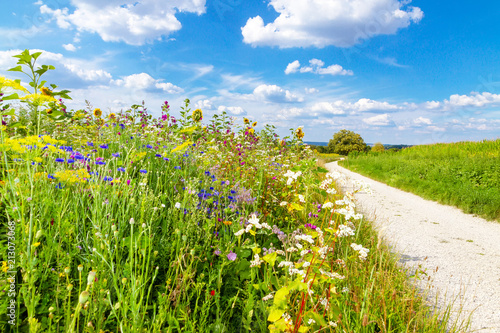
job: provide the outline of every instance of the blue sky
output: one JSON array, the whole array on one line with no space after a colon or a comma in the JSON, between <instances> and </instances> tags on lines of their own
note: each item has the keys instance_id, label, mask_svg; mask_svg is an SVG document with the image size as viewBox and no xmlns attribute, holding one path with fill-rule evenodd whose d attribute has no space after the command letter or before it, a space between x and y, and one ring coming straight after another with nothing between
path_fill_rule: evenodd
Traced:
<instances>
[{"instance_id":1,"label":"blue sky","mask_svg":"<svg viewBox=\"0 0 500 333\"><path fill-rule=\"evenodd\" d=\"M13 55L24 49L44 51L39 63L55 65L56 69L45 79L73 92L69 108L84 108L85 100L107 112L118 111L144 100L149 112L159 116L161 104L167 99L175 116L186 98L190 98L193 108L202 108L206 117L224 111L240 120L245 116L262 125L273 124L280 135L287 135L290 128L304 126L305 141L329 141L334 133L344 128L360 133L366 142L416 144L470 140L495 139L500 137L500 47L499 27L500 3L490 1L372 0L271 0L261 1L227 0L107 0L27 0L20 2L9 1L3 4L0 23L0 74L12 78L22 78L4 70L16 64Z\"/></svg>"}]
</instances>

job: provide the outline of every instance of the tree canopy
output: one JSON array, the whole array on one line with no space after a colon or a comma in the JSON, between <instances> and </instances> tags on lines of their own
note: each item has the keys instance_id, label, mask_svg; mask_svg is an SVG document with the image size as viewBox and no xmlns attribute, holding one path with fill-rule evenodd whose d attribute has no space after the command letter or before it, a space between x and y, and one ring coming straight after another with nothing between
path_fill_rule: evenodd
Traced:
<instances>
[{"instance_id":1,"label":"tree canopy","mask_svg":"<svg viewBox=\"0 0 500 333\"><path fill-rule=\"evenodd\" d=\"M362 137L358 134L346 129L342 129L342 130L334 134L333 139L329 140L328 149L330 152L342 155L347 155L351 152L356 151L360 152L369 150L369 146L365 143Z\"/></svg>"}]
</instances>

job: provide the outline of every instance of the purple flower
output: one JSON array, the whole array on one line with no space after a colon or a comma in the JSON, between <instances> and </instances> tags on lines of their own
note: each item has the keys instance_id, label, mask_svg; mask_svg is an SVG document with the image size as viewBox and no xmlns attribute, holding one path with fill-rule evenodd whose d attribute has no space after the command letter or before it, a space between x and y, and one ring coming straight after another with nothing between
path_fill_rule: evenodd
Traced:
<instances>
[{"instance_id":1,"label":"purple flower","mask_svg":"<svg viewBox=\"0 0 500 333\"><path fill-rule=\"evenodd\" d=\"M118 153L112 153L112 156L115 157L120 157L120 154Z\"/></svg>"},{"instance_id":2,"label":"purple flower","mask_svg":"<svg viewBox=\"0 0 500 333\"><path fill-rule=\"evenodd\" d=\"M214 251L214 254L217 256L219 256L221 253L222 252L218 249Z\"/></svg>"},{"instance_id":3,"label":"purple flower","mask_svg":"<svg viewBox=\"0 0 500 333\"><path fill-rule=\"evenodd\" d=\"M103 180L106 181L112 181L113 179L113 178L106 176L105 176Z\"/></svg>"},{"instance_id":4,"label":"purple flower","mask_svg":"<svg viewBox=\"0 0 500 333\"><path fill-rule=\"evenodd\" d=\"M80 160L84 159L84 156L81 154L75 154L74 158L78 160Z\"/></svg>"},{"instance_id":5,"label":"purple flower","mask_svg":"<svg viewBox=\"0 0 500 333\"><path fill-rule=\"evenodd\" d=\"M159 154L155 154L155 157L159 157L158 158L162 156Z\"/></svg>"},{"instance_id":6,"label":"purple flower","mask_svg":"<svg viewBox=\"0 0 500 333\"><path fill-rule=\"evenodd\" d=\"M164 121L168 119L168 116L166 115L162 115L162 120Z\"/></svg>"},{"instance_id":7,"label":"purple flower","mask_svg":"<svg viewBox=\"0 0 500 333\"><path fill-rule=\"evenodd\" d=\"M103 161L96 161L96 164L99 165L104 165L107 163Z\"/></svg>"},{"instance_id":8,"label":"purple flower","mask_svg":"<svg viewBox=\"0 0 500 333\"><path fill-rule=\"evenodd\" d=\"M237 254L231 251L227 256L227 259L231 261L233 261L237 258Z\"/></svg>"},{"instance_id":9,"label":"purple flower","mask_svg":"<svg viewBox=\"0 0 500 333\"><path fill-rule=\"evenodd\" d=\"M65 159L61 158L56 158L55 161L61 163L65 162Z\"/></svg>"},{"instance_id":10,"label":"purple flower","mask_svg":"<svg viewBox=\"0 0 500 333\"><path fill-rule=\"evenodd\" d=\"M139 170L140 173L146 174L147 172L147 170L143 169Z\"/></svg>"},{"instance_id":11,"label":"purple flower","mask_svg":"<svg viewBox=\"0 0 500 333\"><path fill-rule=\"evenodd\" d=\"M92 147L95 145L91 142L87 142L87 145Z\"/></svg>"},{"instance_id":12,"label":"purple flower","mask_svg":"<svg viewBox=\"0 0 500 333\"><path fill-rule=\"evenodd\" d=\"M147 147L145 148L149 148L149 149L153 148L153 146L149 144L145 146Z\"/></svg>"},{"instance_id":13,"label":"purple flower","mask_svg":"<svg viewBox=\"0 0 500 333\"><path fill-rule=\"evenodd\" d=\"M98 146L103 149L108 149L108 145L107 144L103 144L103 145Z\"/></svg>"},{"instance_id":14,"label":"purple flower","mask_svg":"<svg viewBox=\"0 0 500 333\"><path fill-rule=\"evenodd\" d=\"M71 163L70 164L75 162L75 160L73 159L69 159L68 158L67 163Z\"/></svg>"},{"instance_id":15,"label":"purple flower","mask_svg":"<svg viewBox=\"0 0 500 333\"><path fill-rule=\"evenodd\" d=\"M119 168L117 170L121 172L125 172L125 168L121 167L117 167Z\"/></svg>"}]
</instances>

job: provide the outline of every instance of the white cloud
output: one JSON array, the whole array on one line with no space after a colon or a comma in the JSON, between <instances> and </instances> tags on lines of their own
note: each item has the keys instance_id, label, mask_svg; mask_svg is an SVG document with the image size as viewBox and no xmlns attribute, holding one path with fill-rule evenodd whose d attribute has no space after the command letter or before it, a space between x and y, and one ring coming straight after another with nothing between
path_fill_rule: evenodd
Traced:
<instances>
[{"instance_id":1,"label":"white cloud","mask_svg":"<svg viewBox=\"0 0 500 333\"><path fill-rule=\"evenodd\" d=\"M146 73L139 73L126 76L121 79L116 80L112 80L112 83L118 86L122 86L129 89L140 90L153 89L155 88L160 89L171 94L178 94L184 92L183 89L171 83L165 83L160 80L155 79Z\"/></svg>"},{"instance_id":2,"label":"white cloud","mask_svg":"<svg viewBox=\"0 0 500 333\"><path fill-rule=\"evenodd\" d=\"M112 78L111 74L103 70L86 69L74 63L67 63L63 66L85 81L100 81L109 82Z\"/></svg>"},{"instance_id":3,"label":"white cloud","mask_svg":"<svg viewBox=\"0 0 500 333\"><path fill-rule=\"evenodd\" d=\"M315 88L305 88L306 95L307 94L314 94L319 92L319 90Z\"/></svg>"},{"instance_id":4,"label":"white cloud","mask_svg":"<svg viewBox=\"0 0 500 333\"><path fill-rule=\"evenodd\" d=\"M331 45L339 47L349 47L369 38L379 35L395 34L399 29L408 27L412 22L417 23L422 19L423 13L420 8L407 6L412 0L399 1L395 0L311 0L307 1L287 0L271 0L269 4L279 15L274 22L265 24L261 16L249 18L245 26L241 28L244 42L253 46L277 46L281 48L300 47L323 47Z\"/></svg>"},{"instance_id":5,"label":"white cloud","mask_svg":"<svg viewBox=\"0 0 500 333\"><path fill-rule=\"evenodd\" d=\"M342 115L346 113L346 105L347 104L342 101L332 102L334 103L324 102L319 102L314 104L311 108L312 111L321 112L336 115Z\"/></svg>"},{"instance_id":6,"label":"white cloud","mask_svg":"<svg viewBox=\"0 0 500 333\"><path fill-rule=\"evenodd\" d=\"M245 110L241 107L237 106L238 107L229 107L222 105L221 104L218 108L218 111L221 112L225 111L226 112L232 115L238 115L240 116L245 115L247 114Z\"/></svg>"},{"instance_id":7,"label":"white cloud","mask_svg":"<svg viewBox=\"0 0 500 333\"><path fill-rule=\"evenodd\" d=\"M156 82L155 87L161 89L166 92L170 94L179 94L184 92L184 89L181 88L171 83Z\"/></svg>"},{"instance_id":8,"label":"white cloud","mask_svg":"<svg viewBox=\"0 0 500 333\"><path fill-rule=\"evenodd\" d=\"M400 109L400 107L396 105L391 104L387 102L380 102L365 98L362 98L352 105L352 107L353 111L357 112L361 112L384 111L394 111Z\"/></svg>"},{"instance_id":9,"label":"white cloud","mask_svg":"<svg viewBox=\"0 0 500 333\"><path fill-rule=\"evenodd\" d=\"M195 109L209 110L213 110L213 105L211 101L207 99L203 99L205 100L200 100L194 103Z\"/></svg>"},{"instance_id":10,"label":"white cloud","mask_svg":"<svg viewBox=\"0 0 500 333\"><path fill-rule=\"evenodd\" d=\"M446 130L445 128L436 126L432 125L434 126L428 126L427 129L428 129L435 132L445 132Z\"/></svg>"},{"instance_id":11,"label":"white cloud","mask_svg":"<svg viewBox=\"0 0 500 333\"><path fill-rule=\"evenodd\" d=\"M77 50L77 49L73 44L69 43L70 44L64 44L62 45L64 49L66 49L68 51L73 52Z\"/></svg>"},{"instance_id":12,"label":"white cloud","mask_svg":"<svg viewBox=\"0 0 500 333\"><path fill-rule=\"evenodd\" d=\"M326 64L322 60L316 59L311 59L309 62L310 66L300 67L300 63L297 59L293 62L288 64L287 68L285 70L285 74L297 73L295 72L299 71L302 73L313 73L323 75L353 75L353 72L350 70L346 70L341 66L337 64L331 65L327 67L322 67Z\"/></svg>"},{"instance_id":13,"label":"white cloud","mask_svg":"<svg viewBox=\"0 0 500 333\"><path fill-rule=\"evenodd\" d=\"M392 124L393 123L388 114L381 114L375 116L363 119L363 122L369 125L376 126L388 126Z\"/></svg>"},{"instance_id":14,"label":"white cloud","mask_svg":"<svg viewBox=\"0 0 500 333\"><path fill-rule=\"evenodd\" d=\"M496 104L500 104L500 94L493 94L488 92L484 92L481 94L476 92L472 92L471 95L462 95L454 94L456 95L451 95L449 101L445 101L445 103L451 106L456 107L466 107L470 106L475 107L482 107L487 105Z\"/></svg>"},{"instance_id":15,"label":"white cloud","mask_svg":"<svg viewBox=\"0 0 500 333\"><path fill-rule=\"evenodd\" d=\"M291 63L288 64L286 69L285 70L285 74L289 74L297 72L300 67L300 62L297 60L296 60Z\"/></svg>"},{"instance_id":16,"label":"white cloud","mask_svg":"<svg viewBox=\"0 0 500 333\"><path fill-rule=\"evenodd\" d=\"M413 122L414 124L419 125L431 125L432 123L432 121L428 118L423 117L419 117L413 120Z\"/></svg>"},{"instance_id":17,"label":"white cloud","mask_svg":"<svg viewBox=\"0 0 500 333\"><path fill-rule=\"evenodd\" d=\"M74 27L80 32L84 31L99 34L104 41L111 42L121 41L133 45L141 45L161 38L181 29L182 26L175 15L180 12L194 13L200 15L206 12L205 0L178 0L168 1L144 0L140 1L130 0L108 0L104 2L100 0L72 0L71 4L76 9L71 13L68 8L57 9L53 10L46 5L40 5L40 13L51 15L60 28L67 29Z\"/></svg>"},{"instance_id":18,"label":"white cloud","mask_svg":"<svg viewBox=\"0 0 500 333\"><path fill-rule=\"evenodd\" d=\"M284 89L276 85L268 85L262 84L254 89L253 94L258 100L279 103L302 102L303 98L297 96L292 93L288 90L284 90Z\"/></svg>"}]
</instances>

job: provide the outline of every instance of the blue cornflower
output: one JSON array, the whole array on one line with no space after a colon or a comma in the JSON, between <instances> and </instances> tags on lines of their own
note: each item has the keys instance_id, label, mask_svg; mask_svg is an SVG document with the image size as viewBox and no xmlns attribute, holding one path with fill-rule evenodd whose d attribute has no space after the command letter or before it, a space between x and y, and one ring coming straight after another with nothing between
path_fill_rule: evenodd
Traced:
<instances>
[{"instance_id":1,"label":"blue cornflower","mask_svg":"<svg viewBox=\"0 0 500 333\"><path fill-rule=\"evenodd\" d=\"M169 158L164 157L163 159L166 161L169 161Z\"/></svg>"},{"instance_id":2,"label":"blue cornflower","mask_svg":"<svg viewBox=\"0 0 500 333\"><path fill-rule=\"evenodd\" d=\"M114 179L111 177L105 176L103 180L106 181L111 181Z\"/></svg>"},{"instance_id":3,"label":"blue cornflower","mask_svg":"<svg viewBox=\"0 0 500 333\"><path fill-rule=\"evenodd\" d=\"M149 149L153 148L153 146L149 144L145 146L147 147L145 148L149 148Z\"/></svg>"},{"instance_id":4,"label":"blue cornflower","mask_svg":"<svg viewBox=\"0 0 500 333\"><path fill-rule=\"evenodd\" d=\"M107 163L103 161L96 161L98 162L94 162L98 165L104 165Z\"/></svg>"},{"instance_id":5,"label":"blue cornflower","mask_svg":"<svg viewBox=\"0 0 500 333\"><path fill-rule=\"evenodd\" d=\"M48 174L48 179L55 179L55 178L52 174Z\"/></svg>"},{"instance_id":6,"label":"blue cornflower","mask_svg":"<svg viewBox=\"0 0 500 333\"><path fill-rule=\"evenodd\" d=\"M121 167L117 167L119 168L117 170L121 172L125 172L125 168Z\"/></svg>"},{"instance_id":7,"label":"blue cornflower","mask_svg":"<svg viewBox=\"0 0 500 333\"><path fill-rule=\"evenodd\" d=\"M98 146L103 149L108 149L108 144L104 144L102 145Z\"/></svg>"},{"instance_id":8,"label":"blue cornflower","mask_svg":"<svg viewBox=\"0 0 500 333\"><path fill-rule=\"evenodd\" d=\"M55 161L61 163L65 162L65 159L61 158L56 158Z\"/></svg>"},{"instance_id":9,"label":"blue cornflower","mask_svg":"<svg viewBox=\"0 0 500 333\"><path fill-rule=\"evenodd\" d=\"M161 157L161 154L155 154L155 157Z\"/></svg>"},{"instance_id":10,"label":"blue cornflower","mask_svg":"<svg viewBox=\"0 0 500 333\"><path fill-rule=\"evenodd\" d=\"M68 159L67 162L68 163L70 164L75 162L75 160L73 159Z\"/></svg>"},{"instance_id":11,"label":"blue cornflower","mask_svg":"<svg viewBox=\"0 0 500 333\"><path fill-rule=\"evenodd\" d=\"M174 169L176 169L180 170L182 168L179 166L175 166Z\"/></svg>"},{"instance_id":12,"label":"blue cornflower","mask_svg":"<svg viewBox=\"0 0 500 333\"><path fill-rule=\"evenodd\" d=\"M92 147L95 145L91 142L87 142L87 145Z\"/></svg>"},{"instance_id":13,"label":"blue cornflower","mask_svg":"<svg viewBox=\"0 0 500 333\"><path fill-rule=\"evenodd\" d=\"M74 157L75 159L80 160L84 159L85 157L81 154L76 154Z\"/></svg>"},{"instance_id":14,"label":"blue cornflower","mask_svg":"<svg viewBox=\"0 0 500 333\"><path fill-rule=\"evenodd\" d=\"M147 172L147 170L143 169L139 170L140 173L146 174Z\"/></svg>"},{"instance_id":15,"label":"blue cornflower","mask_svg":"<svg viewBox=\"0 0 500 333\"><path fill-rule=\"evenodd\" d=\"M209 171L205 171L205 175L210 176L210 172Z\"/></svg>"},{"instance_id":16,"label":"blue cornflower","mask_svg":"<svg viewBox=\"0 0 500 333\"><path fill-rule=\"evenodd\" d=\"M236 194L236 191L233 190L229 191L233 194Z\"/></svg>"},{"instance_id":17,"label":"blue cornflower","mask_svg":"<svg viewBox=\"0 0 500 333\"><path fill-rule=\"evenodd\" d=\"M112 156L115 157L120 157L120 153L112 153Z\"/></svg>"},{"instance_id":18,"label":"blue cornflower","mask_svg":"<svg viewBox=\"0 0 500 333\"><path fill-rule=\"evenodd\" d=\"M57 183L59 184L54 187L57 189L61 189L64 187L60 184L62 183Z\"/></svg>"},{"instance_id":19,"label":"blue cornflower","mask_svg":"<svg viewBox=\"0 0 500 333\"><path fill-rule=\"evenodd\" d=\"M125 125L123 124L119 124L119 125L123 130L125 127Z\"/></svg>"}]
</instances>

